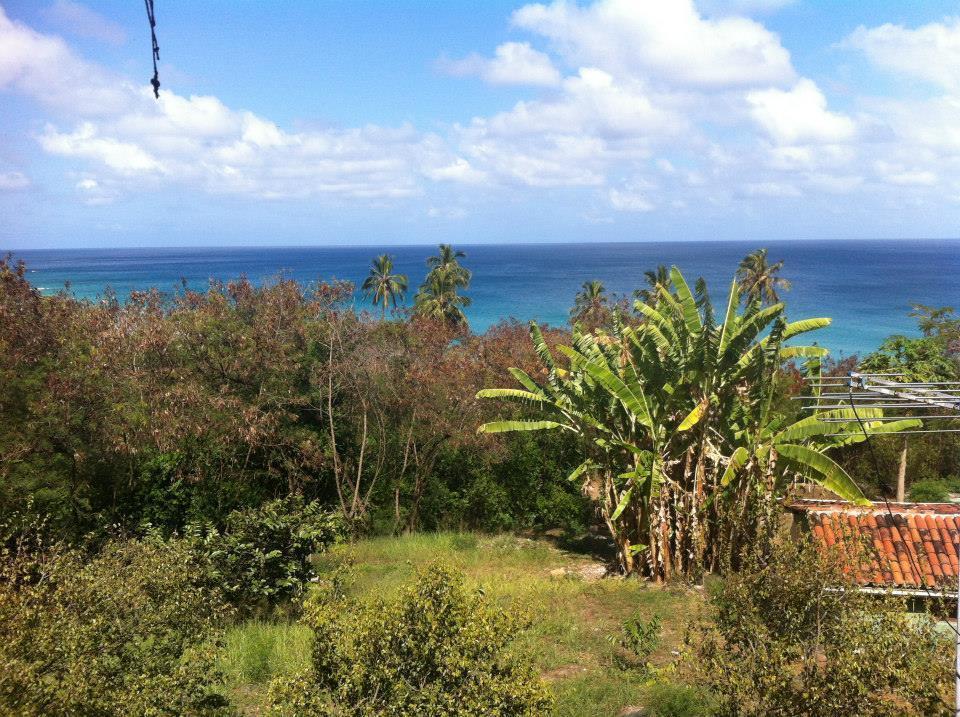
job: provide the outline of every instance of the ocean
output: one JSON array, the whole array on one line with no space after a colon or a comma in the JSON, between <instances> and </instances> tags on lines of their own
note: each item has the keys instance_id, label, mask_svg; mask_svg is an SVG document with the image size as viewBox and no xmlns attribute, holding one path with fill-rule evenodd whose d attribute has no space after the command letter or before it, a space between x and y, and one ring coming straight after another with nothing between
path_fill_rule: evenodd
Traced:
<instances>
[{"instance_id":1,"label":"ocean","mask_svg":"<svg viewBox=\"0 0 960 717\"><path fill-rule=\"evenodd\" d=\"M895 333L916 334L914 320L907 315L913 303L960 306L960 240L879 240L875 241L799 241L770 243L769 260L786 262L781 275L790 280L793 289L782 293L791 320L817 316L831 316L834 325L807 337L830 349L835 358L873 351L887 336ZM468 255L462 261L474 274L468 294L473 302L467 313L472 330L480 332L505 317L565 325L574 296L583 282L598 278L614 294L628 295L644 284L643 272L662 264L679 266L691 285L698 275L706 278L715 304L721 307L739 260L759 245L755 242L648 242L640 243L568 244L456 245ZM174 293L185 279L191 288L204 289L210 279L231 279L243 275L258 283L280 275L306 282L339 278L361 283L375 254L386 252L395 258L395 271L407 274L411 285L408 303L426 272L425 260L436 248L429 246L377 247L217 248L168 248L24 250L13 253L27 262L31 283L50 294L69 284L72 295L93 300L109 287L123 299L130 291L152 288ZM358 292L357 306L368 305Z\"/></svg>"}]
</instances>

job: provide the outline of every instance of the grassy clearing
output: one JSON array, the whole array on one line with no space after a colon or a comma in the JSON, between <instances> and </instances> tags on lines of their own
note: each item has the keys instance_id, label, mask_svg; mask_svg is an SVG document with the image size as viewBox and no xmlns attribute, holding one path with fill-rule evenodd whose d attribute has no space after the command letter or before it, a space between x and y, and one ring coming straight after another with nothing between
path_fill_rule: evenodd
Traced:
<instances>
[{"instance_id":1,"label":"grassy clearing","mask_svg":"<svg viewBox=\"0 0 960 717\"><path fill-rule=\"evenodd\" d=\"M532 618L532 624L520 647L529 653L556 695L556 715L584 717L619 715L626 707L663 703L662 689L652 688L640 675L620 670L614 663L615 640L625 619L638 613L646 619L659 615L663 622L662 644L652 658L654 664L666 664L682 638L686 618L700 603L699 595L690 591L658 587L638 580L602 576L602 563L588 551L564 549L547 540L467 534L424 534L392 538L376 538L340 547L318 558L317 567L322 574L345 562L353 563L353 590L359 595L389 593L409 581L419 567L441 557L464 571L470 581L508 609L525 610ZM269 680L280 674L289 674L309 665L310 633L297 625L249 622L230 631L222 664L232 690L249 714L255 714Z\"/></svg>"}]
</instances>

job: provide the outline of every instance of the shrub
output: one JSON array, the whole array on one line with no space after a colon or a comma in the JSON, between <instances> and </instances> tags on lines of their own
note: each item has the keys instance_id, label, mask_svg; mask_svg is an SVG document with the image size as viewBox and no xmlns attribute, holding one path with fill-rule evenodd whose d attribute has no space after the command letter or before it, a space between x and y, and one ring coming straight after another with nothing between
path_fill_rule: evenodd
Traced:
<instances>
[{"instance_id":1,"label":"shrub","mask_svg":"<svg viewBox=\"0 0 960 717\"><path fill-rule=\"evenodd\" d=\"M635 614L624 622L622 635L619 641L618 649L614 654L615 662L623 669L633 669L638 668L645 672L648 668L648 661L653 652L659 647L661 640L661 618L655 614L648 622L639 614Z\"/></svg>"},{"instance_id":2,"label":"shrub","mask_svg":"<svg viewBox=\"0 0 960 717\"><path fill-rule=\"evenodd\" d=\"M922 480L914 483L910 486L909 495L910 500L916 502L947 502L950 498L949 493L951 488L948 482L940 480Z\"/></svg>"},{"instance_id":3,"label":"shrub","mask_svg":"<svg viewBox=\"0 0 960 717\"><path fill-rule=\"evenodd\" d=\"M272 604L299 595L308 581L315 576L309 556L322 551L345 537L345 525L339 513L327 512L316 502L304 503L301 498L294 496L268 502L257 508L234 511L228 515L222 532L209 525L195 524L188 527L187 534L195 548L210 563L212 576L221 586L228 599L236 605L249 609L257 605Z\"/></svg>"},{"instance_id":4,"label":"shrub","mask_svg":"<svg viewBox=\"0 0 960 717\"><path fill-rule=\"evenodd\" d=\"M109 541L95 557L57 545L38 552L4 548L0 570L0 713L23 715L208 715L230 713L226 700L215 690L219 677L214 666L219 624L228 612L217 590L208 585L206 573L188 546L179 541L146 540L125 542Z\"/></svg>"},{"instance_id":5,"label":"shrub","mask_svg":"<svg viewBox=\"0 0 960 717\"><path fill-rule=\"evenodd\" d=\"M943 699L952 685L952 642L939 633L932 617L907 615L903 602L889 597L861 593L840 554L823 555L812 543L779 544L769 558L750 557L741 573L728 577L711 600L714 621L700 626L690 634L695 677L717 697L719 715L859 715L867 717L886 715L934 715L951 713Z\"/></svg>"},{"instance_id":6,"label":"shrub","mask_svg":"<svg viewBox=\"0 0 960 717\"><path fill-rule=\"evenodd\" d=\"M294 714L289 699L316 700L319 693L336 714L359 715L421 715L445 716L488 715L493 716L540 715L549 709L550 702L545 688L528 662L510 647L524 623L489 604L483 593L466 589L462 575L439 563L422 570L415 582L392 597L358 601L344 597L335 587L308 608L308 621L315 633L312 680L309 693L290 687L289 680L274 686L276 712Z\"/></svg>"}]
</instances>

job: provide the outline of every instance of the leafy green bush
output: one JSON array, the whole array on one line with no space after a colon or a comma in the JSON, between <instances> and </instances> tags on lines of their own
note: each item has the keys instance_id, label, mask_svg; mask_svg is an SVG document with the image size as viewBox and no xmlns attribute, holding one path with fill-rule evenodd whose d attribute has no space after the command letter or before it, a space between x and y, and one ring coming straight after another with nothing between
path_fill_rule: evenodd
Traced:
<instances>
[{"instance_id":1,"label":"leafy green bush","mask_svg":"<svg viewBox=\"0 0 960 717\"><path fill-rule=\"evenodd\" d=\"M315 633L312 677L307 688L301 678L274 684L275 710L281 714L296 714L290 700L313 704L323 700L336 714L355 715L507 716L544 714L550 707L550 698L531 665L510 647L525 624L491 605L481 592L466 589L462 575L439 563L422 571L415 582L392 597L360 601L345 597L335 584L308 607L308 621Z\"/></svg>"},{"instance_id":2,"label":"leafy green bush","mask_svg":"<svg viewBox=\"0 0 960 717\"><path fill-rule=\"evenodd\" d=\"M641 614L635 614L624 622L622 635L619 641L618 650L613 654L616 664L623 669L639 669L646 672L648 668L648 661L653 652L659 647L661 640L661 618L655 614L650 620L645 620Z\"/></svg>"},{"instance_id":3,"label":"leafy green bush","mask_svg":"<svg viewBox=\"0 0 960 717\"><path fill-rule=\"evenodd\" d=\"M949 494L951 488L948 482L940 480L922 480L914 483L910 486L909 495L910 500L916 502L948 502L950 497Z\"/></svg>"},{"instance_id":4,"label":"leafy green bush","mask_svg":"<svg viewBox=\"0 0 960 717\"><path fill-rule=\"evenodd\" d=\"M218 591L208 584L206 571L183 541L110 541L92 558L82 552L58 546L37 550L22 539L4 546L0 571L0 715L210 715L231 713L226 699L215 690L220 678L213 666L221 622L229 612Z\"/></svg>"},{"instance_id":5,"label":"leafy green bush","mask_svg":"<svg viewBox=\"0 0 960 717\"><path fill-rule=\"evenodd\" d=\"M339 513L325 511L318 502L305 503L298 495L268 502L257 508L234 511L228 515L222 532L205 523L188 526L187 536L200 554L210 563L212 576L221 586L228 599L236 605L249 609L258 605L274 603L299 595L314 573L310 560L311 555L325 550L345 536L345 525Z\"/></svg>"},{"instance_id":6,"label":"leafy green bush","mask_svg":"<svg viewBox=\"0 0 960 717\"><path fill-rule=\"evenodd\" d=\"M693 676L719 699L718 714L743 716L758 715L857 715L866 717L952 714L945 697L951 693L953 678L952 641L937 631L933 617L907 614L903 601L859 592L848 567L850 559L834 553L824 555L810 542L799 544L779 544L770 558L750 557L742 572L728 577L711 600L714 619L699 626L690 635Z\"/></svg>"}]
</instances>

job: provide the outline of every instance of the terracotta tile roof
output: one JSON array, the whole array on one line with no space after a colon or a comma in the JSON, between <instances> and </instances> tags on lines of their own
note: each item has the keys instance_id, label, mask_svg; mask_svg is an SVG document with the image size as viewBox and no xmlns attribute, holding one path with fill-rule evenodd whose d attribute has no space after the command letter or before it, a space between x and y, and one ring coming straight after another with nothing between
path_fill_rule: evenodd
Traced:
<instances>
[{"instance_id":1,"label":"terracotta tile roof","mask_svg":"<svg viewBox=\"0 0 960 717\"><path fill-rule=\"evenodd\" d=\"M817 541L827 546L851 547L861 543L867 547L857 574L858 582L866 586L912 589L945 587L954 592L960 568L960 505L949 503L926 504L890 503L890 513L883 502L861 507L841 501L821 500L795 500L787 504L788 509L806 515L809 527Z\"/></svg>"}]
</instances>

